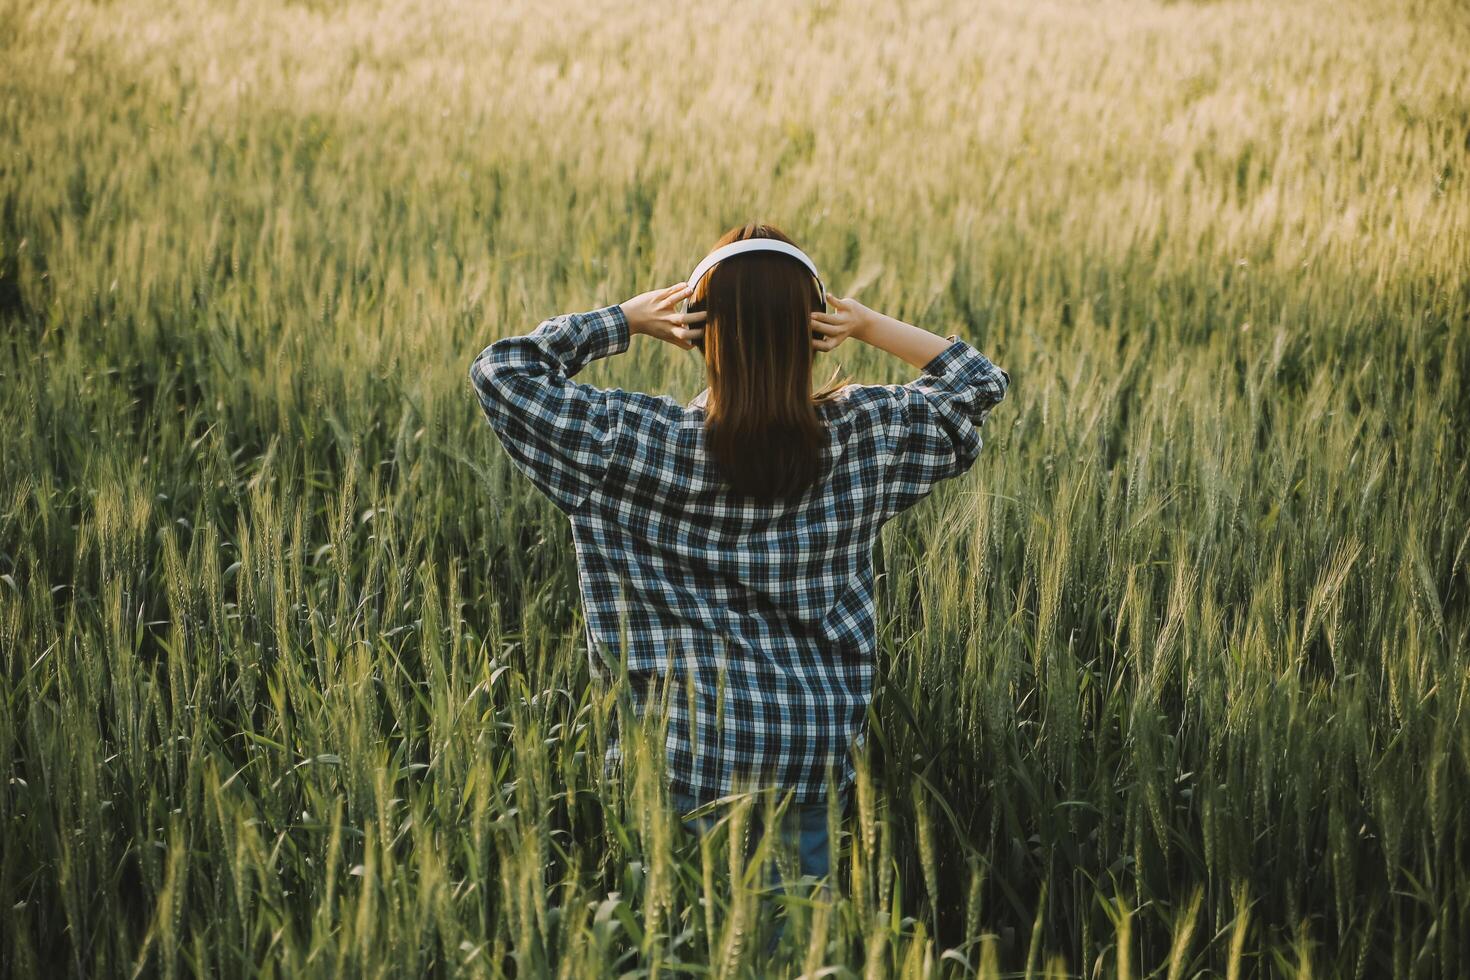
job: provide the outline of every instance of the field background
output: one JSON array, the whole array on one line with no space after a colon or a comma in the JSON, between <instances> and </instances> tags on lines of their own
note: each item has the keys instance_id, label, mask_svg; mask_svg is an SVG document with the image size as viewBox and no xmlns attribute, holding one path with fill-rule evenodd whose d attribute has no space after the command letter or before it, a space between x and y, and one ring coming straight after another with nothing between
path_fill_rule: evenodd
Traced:
<instances>
[{"instance_id":1,"label":"field background","mask_svg":"<svg viewBox=\"0 0 1470 980\"><path fill-rule=\"evenodd\" d=\"M1451 976L1470 963L1470 494L1465 427L1470 415L1470 13L1457 2L651 2L0 2L0 966L7 975L673 975L678 962L718 975L1012 975ZM811 252L836 292L977 345L1013 374L977 467L886 527L879 547L882 681L834 903L795 905L778 964L760 960L755 899L717 836L701 851L659 809L657 764L637 752L623 781L604 781L598 764L617 693L589 691L566 521L509 465L467 388L468 362L490 340L679 280L727 225L773 221ZM702 385L698 356L642 339L583 379L689 397ZM862 381L906 381L905 366L851 343L829 356Z\"/></svg>"}]
</instances>

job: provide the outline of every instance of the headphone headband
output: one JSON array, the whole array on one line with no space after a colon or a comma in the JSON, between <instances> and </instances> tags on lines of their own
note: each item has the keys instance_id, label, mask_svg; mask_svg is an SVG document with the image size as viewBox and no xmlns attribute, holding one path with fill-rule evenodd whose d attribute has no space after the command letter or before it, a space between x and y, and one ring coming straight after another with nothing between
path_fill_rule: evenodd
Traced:
<instances>
[{"instance_id":1,"label":"headphone headband","mask_svg":"<svg viewBox=\"0 0 1470 980\"><path fill-rule=\"evenodd\" d=\"M691 295L702 278L718 263L733 256L758 251L776 252L796 258L804 264L816 281L824 310L826 306L826 294L824 285L814 263L802 250L791 244L778 239L764 238L753 238L735 241L715 249L702 259L687 280Z\"/></svg>"}]
</instances>

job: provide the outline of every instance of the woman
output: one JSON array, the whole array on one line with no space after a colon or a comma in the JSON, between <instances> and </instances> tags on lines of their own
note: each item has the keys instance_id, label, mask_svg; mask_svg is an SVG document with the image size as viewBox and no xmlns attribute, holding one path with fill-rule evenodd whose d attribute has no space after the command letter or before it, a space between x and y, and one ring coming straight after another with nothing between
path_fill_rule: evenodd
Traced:
<instances>
[{"instance_id":1,"label":"woman","mask_svg":"<svg viewBox=\"0 0 1470 980\"><path fill-rule=\"evenodd\" d=\"M786 831L797 838L802 873L820 876L829 871L825 798L829 784L844 794L855 777L850 755L870 700L876 644L871 548L882 524L927 495L936 482L966 472L981 449L980 426L1007 389L1010 377L967 342L929 332L828 293L829 314L811 260L793 246L787 254L756 250L721 260L697 281L646 292L618 305L545 319L530 335L500 339L477 356L469 372L484 411L512 460L571 520L593 669L601 676L626 664L635 710L642 712L668 682L666 757L671 796L682 812L740 790L766 786L793 794ZM627 350L631 334L644 334L704 354L709 387L686 406L667 396L593 387L570 380L590 361ZM812 392L814 352L830 352L850 338L895 355L924 373L906 385L829 384ZM770 225L748 224L725 233L715 247L749 239L791 240Z\"/></svg>"}]
</instances>

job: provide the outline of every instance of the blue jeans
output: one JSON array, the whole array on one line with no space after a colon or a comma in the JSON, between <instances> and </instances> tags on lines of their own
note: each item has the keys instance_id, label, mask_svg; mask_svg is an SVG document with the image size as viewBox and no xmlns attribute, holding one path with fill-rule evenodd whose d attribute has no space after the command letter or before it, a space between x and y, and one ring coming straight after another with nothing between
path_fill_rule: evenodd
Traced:
<instances>
[{"instance_id":1,"label":"blue jeans","mask_svg":"<svg viewBox=\"0 0 1470 980\"><path fill-rule=\"evenodd\" d=\"M791 802L783 815L780 831L783 842L789 846L794 839L799 859L799 874L825 878L830 872L829 841L826 803L802 804ZM670 789L671 806L681 817L686 827L700 837L714 827L721 817L721 813L715 812L691 818L682 816L700 805L695 797ZM764 949L767 958L774 956L785 930L785 917L777 920ZM776 883L779 879L773 858L764 870L763 879L767 885ZM751 812L754 825L759 826L760 811L758 807Z\"/></svg>"},{"instance_id":2,"label":"blue jeans","mask_svg":"<svg viewBox=\"0 0 1470 980\"><path fill-rule=\"evenodd\" d=\"M780 830L783 841L789 845L794 840L798 852L800 873L817 877L827 876L830 869L829 840L826 803L802 804L793 802L787 806ZM698 835L703 835L719 821L720 813L711 813L696 817L683 819L685 826ZM670 799L673 807L681 816L696 808L700 803L693 797L675 790L670 790ZM759 812L758 807L751 815L758 820Z\"/></svg>"}]
</instances>

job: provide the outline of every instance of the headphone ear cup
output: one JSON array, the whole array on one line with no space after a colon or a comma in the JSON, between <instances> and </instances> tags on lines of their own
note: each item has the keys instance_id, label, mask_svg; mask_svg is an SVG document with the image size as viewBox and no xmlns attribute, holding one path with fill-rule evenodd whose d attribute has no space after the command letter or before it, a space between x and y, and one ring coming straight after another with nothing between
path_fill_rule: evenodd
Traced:
<instances>
[{"instance_id":1,"label":"headphone ear cup","mask_svg":"<svg viewBox=\"0 0 1470 980\"><path fill-rule=\"evenodd\" d=\"M703 353L704 349L704 332L702 329L699 337L691 341L691 344ZM681 314L690 312L691 298L686 296L681 302ZM708 323L707 319L698 325L702 327Z\"/></svg>"}]
</instances>

